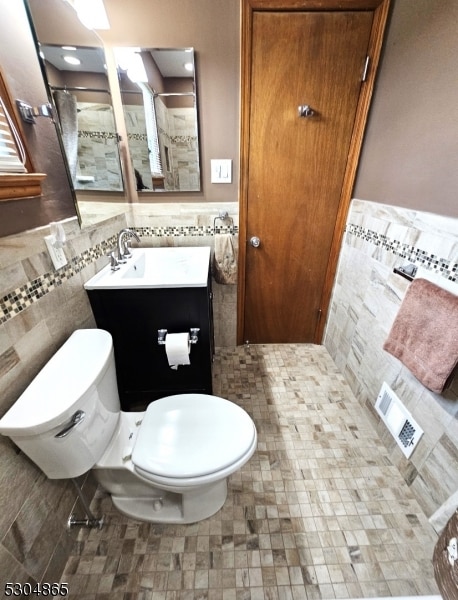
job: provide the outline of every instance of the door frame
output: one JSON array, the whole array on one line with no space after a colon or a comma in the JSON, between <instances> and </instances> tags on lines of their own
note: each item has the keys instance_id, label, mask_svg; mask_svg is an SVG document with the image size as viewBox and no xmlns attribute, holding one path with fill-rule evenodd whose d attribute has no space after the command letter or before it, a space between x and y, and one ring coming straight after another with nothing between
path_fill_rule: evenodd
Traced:
<instances>
[{"instance_id":1,"label":"door frame","mask_svg":"<svg viewBox=\"0 0 458 600\"><path fill-rule=\"evenodd\" d=\"M319 344L322 342L341 245L354 184L363 137L376 77L391 0L241 0L241 111L240 152L239 221L239 251L237 305L237 344L243 344L245 299L247 233L250 125L252 25L254 11L346 11L359 10L372 11L374 16L368 49L370 60L365 82L360 92L340 198L339 205L320 306L320 315L315 332L314 342Z\"/></svg>"}]
</instances>

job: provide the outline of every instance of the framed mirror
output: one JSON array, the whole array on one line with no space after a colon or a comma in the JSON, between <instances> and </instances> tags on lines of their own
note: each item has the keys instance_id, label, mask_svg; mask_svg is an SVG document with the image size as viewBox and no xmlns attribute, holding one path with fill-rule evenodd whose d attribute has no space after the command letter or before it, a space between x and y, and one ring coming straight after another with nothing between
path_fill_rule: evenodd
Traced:
<instances>
[{"instance_id":1,"label":"framed mirror","mask_svg":"<svg viewBox=\"0 0 458 600\"><path fill-rule=\"evenodd\" d=\"M197 192L201 190L201 185L195 67L195 56L193 48L123 48L115 48L115 53L130 155L136 179L138 192Z\"/></svg>"}]
</instances>

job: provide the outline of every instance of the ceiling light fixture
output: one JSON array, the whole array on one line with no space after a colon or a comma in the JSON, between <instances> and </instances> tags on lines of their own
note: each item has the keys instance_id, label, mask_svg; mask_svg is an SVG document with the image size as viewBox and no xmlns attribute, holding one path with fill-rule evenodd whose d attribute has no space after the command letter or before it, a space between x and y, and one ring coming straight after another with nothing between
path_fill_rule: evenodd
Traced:
<instances>
[{"instance_id":1,"label":"ceiling light fixture","mask_svg":"<svg viewBox=\"0 0 458 600\"><path fill-rule=\"evenodd\" d=\"M81 62L77 57L73 56L63 56L64 61L72 65L80 65L81 63Z\"/></svg>"}]
</instances>

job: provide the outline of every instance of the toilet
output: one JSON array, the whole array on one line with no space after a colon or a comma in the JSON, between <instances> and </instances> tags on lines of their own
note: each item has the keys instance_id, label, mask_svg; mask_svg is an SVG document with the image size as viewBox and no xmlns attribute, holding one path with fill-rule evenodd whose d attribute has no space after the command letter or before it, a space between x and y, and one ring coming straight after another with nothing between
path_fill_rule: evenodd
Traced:
<instances>
[{"instance_id":1,"label":"toilet","mask_svg":"<svg viewBox=\"0 0 458 600\"><path fill-rule=\"evenodd\" d=\"M227 478L247 462L256 450L257 434L253 421L243 409L228 400L210 395L192 393L169 396L152 402L144 412L122 412L118 395L112 338L109 332L99 329L76 330L43 368L6 414L0 420L0 433L10 438L51 479L78 477L92 469L98 481L112 497L113 503L120 512L139 520L166 523L191 523L210 517L223 506L227 496Z\"/></svg>"}]
</instances>

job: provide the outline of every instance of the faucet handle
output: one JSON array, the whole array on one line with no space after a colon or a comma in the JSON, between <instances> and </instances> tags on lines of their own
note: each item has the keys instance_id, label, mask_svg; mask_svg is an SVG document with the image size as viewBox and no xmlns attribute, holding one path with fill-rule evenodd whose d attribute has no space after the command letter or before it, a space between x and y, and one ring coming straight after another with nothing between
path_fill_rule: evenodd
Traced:
<instances>
[{"instance_id":1,"label":"faucet handle","mask_svg":"<svg viewBox=\"0 0 458 600\"><path fill-rule=\"evenodd\" d=\"M112 272L113 271L119 270L120 268L118 259L117 259L115 251L113 250L107 255L110 259L110 264Z\"/></svg>"}]
</instances>

